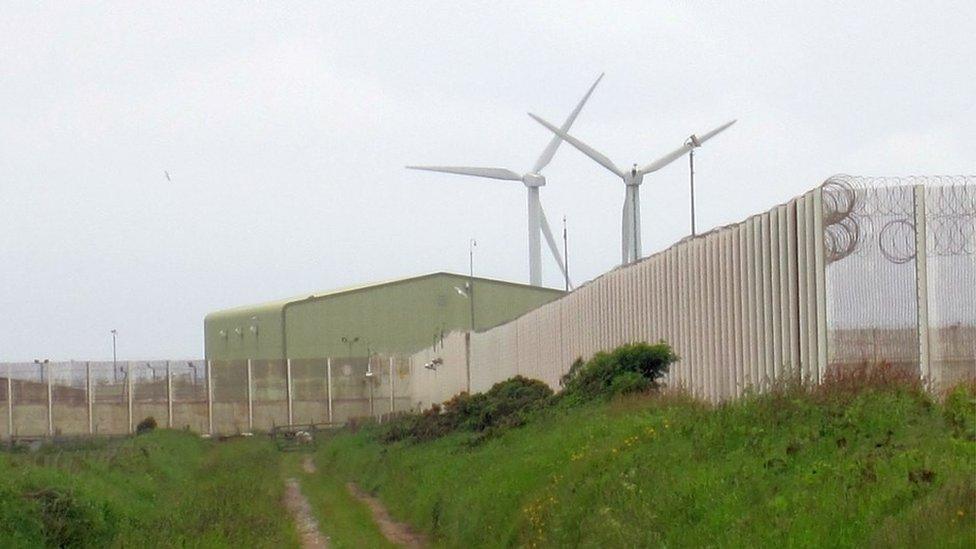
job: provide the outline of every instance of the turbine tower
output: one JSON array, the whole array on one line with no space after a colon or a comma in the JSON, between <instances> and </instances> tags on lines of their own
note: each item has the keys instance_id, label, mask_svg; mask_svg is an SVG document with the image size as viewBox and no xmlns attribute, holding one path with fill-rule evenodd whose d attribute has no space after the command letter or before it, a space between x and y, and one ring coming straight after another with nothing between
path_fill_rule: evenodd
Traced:
<instances>
[{"instance_id":1,"label":"turbine tower","mask_svg":"<svg viewBox=\"0 0 976 549\"><path fill-rule=\"evenodd\" d=\"M406 166L410 169L432 171L504 180L521 181L527 190L527 214L530 285L542 286L541 257L541 243L540 232L545 238L549 248L564 277L568 277L565 266L540 201L540 188L546 184L546 178L540 173L549 164L562 141L561 137L557 134L550 141L529 172L521 174L508 169L500 168L432 166ZM569 130L597 85L604 75L601 73L562 125L561 131L565 132Z\"/></svg>"},{"instance_id":2,"label":"turbine tower","mask_svg":"<svg viewBox=\"0 0 976 549\"><path fill-rule=\"evenodd\" d=\"M734 124L737 120L733 120L702 135L689 140L679 148L641 168L635 163L630 170L625 171L616 166L609 158L578 139L568 134L566 130L558 128L535 114L529 113L531 117L554 133L557 137L561 138L622 179L625 185L625 198L622 213L622 264L627 264L641 259L640 200L639 190L645 175L656 171L678 159L695 147L700 145Z\"/></svg>"}]
</instances>

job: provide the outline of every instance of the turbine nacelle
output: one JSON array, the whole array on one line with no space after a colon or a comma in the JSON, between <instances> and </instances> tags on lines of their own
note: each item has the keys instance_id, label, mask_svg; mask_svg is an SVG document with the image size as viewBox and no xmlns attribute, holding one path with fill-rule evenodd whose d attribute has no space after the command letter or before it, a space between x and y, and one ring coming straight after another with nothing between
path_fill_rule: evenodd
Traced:
<instances>
[{"instance_id":1,"label":"turbine nacelle","mask_svg":"<svg viewBox=\"0 0 976 549\"><path fill-rule=\"evenodd\" d=\"M631 171L624 173L622 177L625 185L630 186L639 186L642 182L644 174L638 168L637 164L633 164Z\"/></svg>"},{"instance_id":2,"label":"turbine nacelle","mask_svg":"<svg viewBox=\"0 0 976 549\"><path fill-rule=\"evenodd\" d=\"M546 179L543 175L536 173L530 173L523 174L522 181L526 187L540 187L546 185Z\"/></svg>"}]
</instances>

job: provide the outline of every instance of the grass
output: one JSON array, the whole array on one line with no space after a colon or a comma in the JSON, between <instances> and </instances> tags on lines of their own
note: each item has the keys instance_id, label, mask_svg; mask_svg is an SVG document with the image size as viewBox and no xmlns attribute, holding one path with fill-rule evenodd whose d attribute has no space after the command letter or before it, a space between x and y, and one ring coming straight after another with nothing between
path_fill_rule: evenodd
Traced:
<instances>
[{"instance_id":1,"label":"grass","mask_svg":"<svg viewBox=\"0 0 976 549\"><path fill-rule=\"evenodd\" d=\"M469 433L457 433L428 442L380 443L379 427L341 434L318 450L319 469L339 478L353 480L381 497L394 515L431 534L438 545L457 547L550 546L795 547L831 546L976 547L976 443L954 424L976 421L971 388L960 412L930 399L910 380L863 376L836 377L819 389L794 385L713 408L684 396L631 396L539 413L525 425L472 446Z\"/></svg>"},{"instance_id":2,"label":"grass","mask_svg":"<svg viewBox=\"0 0 976 549\"><path fill-rule=\"evenodd\" d=\"M156 431L130 439L92 441L67 449L48 448L32 454L0 453L0 536L4 547L265 547L298 546L291 521L280 504L283 487L280 475L280 455L266 439L214 443L184 432Z\"/></svg>"}]
</instances>

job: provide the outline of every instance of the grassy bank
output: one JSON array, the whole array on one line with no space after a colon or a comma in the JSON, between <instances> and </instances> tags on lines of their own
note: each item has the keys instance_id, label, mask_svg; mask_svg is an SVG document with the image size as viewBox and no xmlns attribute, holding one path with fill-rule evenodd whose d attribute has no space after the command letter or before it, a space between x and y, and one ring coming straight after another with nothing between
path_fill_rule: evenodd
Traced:
<instances>
[{"instance_id":1,"label":"grassy bank","mask_svg":"<svg viewBox=\"0 0 976 549\"><path fill-rule=\"evenodd\" d=\"M842 379L819 389L797 386L713 408L682 396L633 395L541 410L520 426L487 438L463 431L422 442L409 439L392 442L383 425L340 434L318 451L318 464L323 473L355 481L384 500L394 515L419 527L444 546L855 546L972 547L976 542L976 444L972 440L973 394L963 395L946 405L933 401L911 383Z\"/></svg>"},{"instance_id":2,"label":"grassy bank","mask_svg":"<svg viewBox=\"0 0 976 549\"><path fill-rule=\"evenodd\" d=\"M89 442L70 448L51 448L28 454L0 453L0 536L4 547L66 546L71 547L273 547L298 545L291 521L280 504L282 492L280 455L266 439L213 443L184 432L157 431L131 439Z\"/></svg>"}]
</instances>

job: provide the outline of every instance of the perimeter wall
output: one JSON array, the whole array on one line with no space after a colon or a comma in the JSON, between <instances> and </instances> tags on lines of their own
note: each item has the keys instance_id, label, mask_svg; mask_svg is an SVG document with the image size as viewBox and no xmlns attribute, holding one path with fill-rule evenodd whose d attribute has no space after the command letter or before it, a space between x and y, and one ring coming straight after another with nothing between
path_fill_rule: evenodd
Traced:
<instances>
[{"instance_id":1,"label":"perimeter wall","mask_svg":"<svg viewBox=\"0 0 976 549\"><path fill-rule=\"evenodd\" d=\"M795 372L818 382L830 368L882 361L916 370L935 389L976 374L976 176L889 178L835 176L814 190L745 221L681 241L666 250L598 277L566 296L534 310L516 320L483 332L450 334L441 342L410 357L414 406L424 408L466 390L478 392L516 374L541 380L556 388L574 360L630 342L667 340L681 358L666 381L713 401L734 398L750 387L760 391L785 372Z\"/></svg>"}]
</instances>

